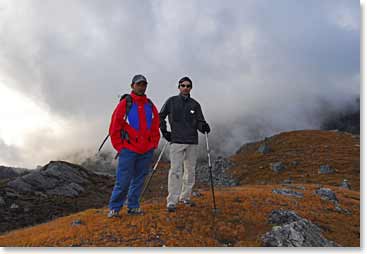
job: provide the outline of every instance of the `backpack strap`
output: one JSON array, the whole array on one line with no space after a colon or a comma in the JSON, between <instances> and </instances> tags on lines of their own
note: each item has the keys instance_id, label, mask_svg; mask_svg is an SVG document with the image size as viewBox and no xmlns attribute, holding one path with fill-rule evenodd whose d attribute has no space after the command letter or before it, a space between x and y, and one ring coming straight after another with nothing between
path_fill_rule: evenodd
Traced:
<instances>
[{"instance_id":1,"label":"backpack strap","mask_svg":"<svg viewBox=\"0 0 367 254\"><path fill-rule=\"evenodd\" d=\"M120 103L124 98L126 101L126 108L124 118L125 122L127 120L128 114L132 106L133 102L132 103L132 98L130 94L125 94L120 97ZM125 130L121 130L121 136L122 140L126 140L129 144L130 142L129 137L127 132Z\"/></svg>"},{"instance_id":2,"label":"backpack strap","mask_svg":"<svg viewBox=\"0 0 367 254\"><path fill-rule=\"evenodd\" d=\"M126 119L126 118L132 106L133 102L132 103L132 98L130 94L125 94L120 97L120 101L123 101L121 100L126 99L126 106L125 121ZM148 98L147 97L148 103L151 107L153 107L153 102Z\"/></svg>"},{"instance_id":3,"label":"backpack strap","mask_svg":"<svg viewBox=\"0 0 367 254\"><path fill-rule=\"evenodd\" d=\"M120 97L120 102L124 99L126 99L126 108L125 115L124 117L126 122L127 116L132 106L133 102L132 103L132 98L130 94L125 94Z\"/></svg>"},{"instance_id":4,"label":"backpack strap","mask_svg":"<svg viewBox=\"0 0 367 254\"><path fill-rule=\"evenodd\" d=\"M119 101L121 102L122 100L126 98L126 110L124 118L126 122L127 119L127 116L132 106L132 98L130 94L125 94L121 96ZM128 138L127 131L126 133L123 129L121 132L121 136L124 141L124 139L127 140L130 144L129 136ZM105 143L109 136L109 133L103 141L98 150L98 152L100 151ZM119 153L116 154L115 158L116 160L119 154ZM151 105L153 105L149 98L148 100Z\"/></svg>"}]
</instances>

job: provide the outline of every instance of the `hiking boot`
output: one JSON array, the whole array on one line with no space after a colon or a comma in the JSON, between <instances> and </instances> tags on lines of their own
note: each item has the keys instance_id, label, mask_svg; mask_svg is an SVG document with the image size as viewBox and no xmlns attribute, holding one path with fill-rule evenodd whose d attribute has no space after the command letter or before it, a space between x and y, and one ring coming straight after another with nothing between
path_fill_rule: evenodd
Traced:
<instances>
[{"instance_id":1,"label":"hiking boot","mask_svg":"<svg viewBox=\"0 0 367 254\"><path fill-rule=\"evenodd\" d=\"M143 213L143 211L139 208L128 208L127 214L130 215L142 215Z\"/></svg>"},{"instance_id":2,"label":"hiking boot","mask_svg":"<svg viewBox=\"0 0 367 254\"><path fill-rule=\"evenodd\" d=\"M167 211L170 212L176 212L176 205L174 204L169 204L167 207Z\"/></svg>"},{"instance_id":3,"label":"hiking boot","mask_svg":"<svg viewBox=\"0 0 367 254\"><path fill-rule=\"evenodd\" d=\"M110 218L119 217L119 211L114 210L110 210L107 217Z\"/></svg>"},{"instance_id":4,"label":"hiking boot","mask_svg":"<svg viewBox=\"0 0 367 254\"><path fill-rule=\"evenodd\" d=\"M187 206L193 207L196 206L196 203L193 201L189 199L183 199L185 200L181 200L180 202Z\"/></svg>"}]
</instances>

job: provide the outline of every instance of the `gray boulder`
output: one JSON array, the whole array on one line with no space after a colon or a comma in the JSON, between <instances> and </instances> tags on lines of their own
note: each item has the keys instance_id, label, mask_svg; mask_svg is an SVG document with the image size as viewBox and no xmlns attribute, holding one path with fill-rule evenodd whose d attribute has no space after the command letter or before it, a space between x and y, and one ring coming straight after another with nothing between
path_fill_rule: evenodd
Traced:
<instances>
[{"instance_id":1,"label":"gray boulder","mask_svg":"<svg viewBox=\"0 0 367 254\"><path fill-rule=\"evenodd\" d=\"M84 192L84 188L81 186L75 183L70 183L70 184L59 186L53 189L46 190L46 193L49 195L56 195L70 197L75 197L79 196L80 193Z\"/></svg>"},{"instance_id":2,"label":"gray boulder","mask_svg":"<svg viewBox=\"0 0 367 254\"><path fill-rule=\"evenodd\" d=\"M335 206L335 210L340 213L342 213L346 215L352 215L352 212L349 210L341 207L339 203L336 203Z\"/></svg>"},{"instance_id":3,"label":"gray boulder","mask_svg":"<svg viewBox=\"0 0 367 254\"><path fill-rule=\"evenodd\" d=\"M294 211L282 210L273 210L269 216L268 221L270 224L281 225L290 223L302 219L301 217L297 215Z\"/></svg>"},{"instance_id":4,"label":"gray boulder","mask_svg":"<svg viewBox=\"0 0 367 254\"><path fill-rule=\"evenodd\" d=\"M256 150L260 153L265 154L272 152L271 151L270 147L266 144L261 144L259 148Z\"/></svg>"},{"instance_id":5,"label":"gray boulder","mask_svg":"<svg viewBox=\"0 0 367 254\"><path fill-rule=\"evenodd\" d=\"M349 180L345 179L341 182L340 187L343 188L351 190L351 186L348 181Z\"/></svg>"},{"instance_id":6,"label":"gray boulder","mask_svg":"<svg viewBox=\"0 0 367 254\"><path fill-rule=\"evenodd\" d=\"M328 200L335 202L338 202L338 200L335 194L331 189L327 188L322 188L318 189L314 192L318 195L323 199Z\"/></svg>"},{"instance_id":7,"label":"gray boulder","mask_svg":"<svg viewBox=\"0 0 367 254\"><path fill-rule=\"evenodd\" d=\"M292 160L291 165L295 167L299 165L300 163L297 161L293 161Z\"/></svg>"},{"instance_id":8,"label":"gray boulder","mask_svg":"<svg viewBox=\"0 0 367 254\"><path fill-rule=\"evenodd\" d=\"M41 223L91 208L99 208L104 206L108 203L114 183L114 178L107 176L96 174L78 165L60 161L52 162L45 166L34 170L27 175L19 176L15 178L2 181L2 186L0 190L1 203L5 202L5 206L0 204L0 234L4 232L8 232L12 230Z\"/></svg>"},{"instance_id":9,"label":"gray boulder","mask_svg":"<svg viewBox=\"0 0 367 254\"><path fill-rule=\"evenodd\" d=\"M303 192L306 188L304 186L292 184L293 183L287 184L289 183L284 183L284 180L283 183L281 185L291 189L302 190Z\"/></svg>"},{"instance_id":10,"label":"gray boulder","mask_svg":"<svg viewBox=\"0 0 367 254\"><path fill-rule=\"evenodd\" d=\"M74 220L71 224L71 226L77 226L85 224L79 219Z\"/></svg>"},{"instance_id":11,"label":"gray boulder","mask_svg":"<svg viewBox=\"0 0 367 254\"><path fill-rule=\"evenodd\" d=\"M273 189L272 191L273 193L287 196L291 196L299 198L303 198L304 196L304 194L299 192L287 189Z\"/></svg>"},{"instance_id":12,"label":"gray boulder","mask_svg":"<svg viewBox=\"0 0 367 254\"><path fill-rule=\"evenodd\" d=\"M284 179L282 182L282 184L291 184L293 182L292 179L291 179L287 178L289 179Z\"/></svg>"},{"instance_id":13,"label":"gray boulder","mask_svg":"<svg viewBox=\"0 0 367 254\"><path fill-rule=\"evenodd\" d=\"M29 169L21 168L12 167L0 166L0 179L5 179L12 178L24 175L30 172L30 170Z\"/></svg>"},{"instance_id":14,"label":"gray boulder","mask_svg":"<svg viewBox=\"0 0 367 254\"><path fill-rule=\"evenodd\" d=\"M228 172L228 169L234 165L231 161L225 158L220 157L214 161L212 165L212 171L213 181L214 185L219 186L234 186L238 185L238 182L234 179L232 177ZM202 164L197 167L196 171L196 175L195 177L197 181L203 183L210 184L208 164Z\"/></svg>"},{"instance_id":15,"label":"gray boulder","mask_svg":"<svg viewBox=\"0 0 367 254\"><path fill-rule=\"evenodd\" d=\"M193 191L192 194L192 196L197 197L201 197L204 195L200 192L198 191Z\"/></svg>"},{"instance_id":16,"label":"gray boulder","mask_svg":"<svg viewBox=\"0 0 367 254\"><path fill-rule=\"evenodd\" d=\"M266 233L262 238L264 246L269 247L334 247L339 246L333 242L326 239L321 233L321 229L314 224L309 221L310 220L303 219L279 226L274 227L271 231Z\"/></svg>"},{"instance_id":17,"label":"gray boulder","mask_svg":"<svg viewBox=\"0 0 367 254\"><path fill-rule=\"evenodd\" d=\"M331 166L327 165L321 165L319 169L319 173L322 174L330 174L335 173L335 171Z\"/></svg>"},{"instance_id":18,"label":"gray boulder","mask_svg":"<svg viewBox=\"0 0 367 254\"><path fill-rule=\"evenodd\" d=\"M321 188L317 190L314 192L322 198L322 199L330 201L335 205L335 209L336 211L347 215L351 215L353 213L349 210L341 207L335 193L330 189L328 188Z\"/></svg>"},{"instance_id":19,"label":"gray boulder","mask_svg":"<svg viewBox=\"0 0 367 254\"><path fill-rule=\"evenodd\" d=\"M8 185L10 187L18 191L23 192L30 192L34 190L32 188L33 186L25 182L23 178L19 177L14 180L9 182Z\"/></svg>"},{"instance_id":20,"label":"gray boulder","mask_svg":"<svg viewBox=\"0 0 367 254\"><path fill-rule=\"evenodd\" d=\"M42 171L34 171L36 172L32 172L26 175L21 178L25 183L27 183L33 187L31 188L38 190L55 188L58 185L59 179L53 177L49 177L45 175L44 175Z\"/></svg>"},{"instance_id":21,"label":"gray boulder","mask_svg":"<svg viewBox=\"0 0 367 254\"><path fill-rule=\"evenodd\" d=\"M277 163L272 163L270 164L271 168L274 172L279 173L283 171L284 169L285 171L285 167L283 163L281 162L275 162Z\"/></svg>"},{"instance_id":22,"label":"gray boulder","mask_svg":"<svg viewBox=\"0 0 367 254\"><path fill-rule=\"evenodd\" d=\"M43 171L41 171L42 174L46 176L53 177L66 182L74 182L80 184L86 183L90 182L87 179L89 175L89 174L86 173L86 170L61 162L55 162L47 165L49 166Z\"/></svg>"},{"instance_id":23,"label":"gray boulder","mask_svg":"<svg viewBox=\"0 0 367 254\"><path fill-rule=\"evenodd\" d=\"M338 245L333 242L328 240L321 234L322 232L320 228L308 220L303 218L299 216L293 211L275 210L270 213L268 220L270 222L268 223L280 225L278 226L274 226L271 231L262 236L263 245L267 247L334 247Z\"/></svg>"},{"instance_id":24,"label":"gray boulder","mask_svg":"<svg viewBox=\"0 0 367 254\"><path fill-rule=\"evenodd\" d=\"M16 191L24 193L25 192L40 193L43 195L56 195L70 197L76 197L85 191L83 185L91 183L89 179L92 173L81 167L76 165L61 161L54 161L56 162L51 162L44 167L27 174L21 177L18 177L8 183L8 187L10 187Z\"/></svg>"}]
</instances>

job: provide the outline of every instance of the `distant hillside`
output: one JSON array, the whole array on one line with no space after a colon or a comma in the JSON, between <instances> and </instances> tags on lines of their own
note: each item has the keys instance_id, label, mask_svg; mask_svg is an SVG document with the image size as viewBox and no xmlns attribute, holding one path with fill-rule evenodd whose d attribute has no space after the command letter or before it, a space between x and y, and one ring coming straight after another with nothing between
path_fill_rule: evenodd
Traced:
<instances>
[{"instance_id":1,"label":"distant hillside","mask_svg":"<svg viewBox=\"0 0 367 254\"><path fill-rule=\"evenodd\" d=\"M2 179L6 179L15 177L24 175L30 172L30 170L23 168L8 167L4 166L0 166L0 180Z\"/></svg>"},{"instance_id":2,"label":"distant hillside","mask_svg":"<svg viewBox=\"0 0 367 254\"><path fill-rule=\"evenodd\" d=\"M353 190L359 191L360 185L360 141L359 136L344 132L332 131L304 130L306 131L294 131L281 133L261 141L247 144L240 148L235 155L229 158L236 165L230 169L230 173L239 181L241 185L254 184L277 184L285 182L298 183L308 183L323 184L339 186L345 178L351 185ZM330 173L324 174L319 172L322 165L325 168L330 168ZM279 165L279 172L274 171L271 167ZM270 151L261 152L264 147Z\"/></svg>"}]
</instances>

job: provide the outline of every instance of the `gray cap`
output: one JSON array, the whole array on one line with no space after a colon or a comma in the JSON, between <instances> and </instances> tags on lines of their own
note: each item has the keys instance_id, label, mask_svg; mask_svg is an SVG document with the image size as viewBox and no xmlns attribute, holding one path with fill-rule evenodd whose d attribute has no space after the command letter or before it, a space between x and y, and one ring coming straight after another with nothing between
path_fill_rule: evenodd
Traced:
<instances>
[{"instance_id":1,"label":"gray cap","mask_svg":"<svg viewBox=\"0 0 367 254\"><path fill-rule=\"evenodd\" d=\"M146 78L142 75L140 74L138 74L134 76L132 80L132 84L133 83L145 82L148 83Z\"/></svg>"}]
</instances>

